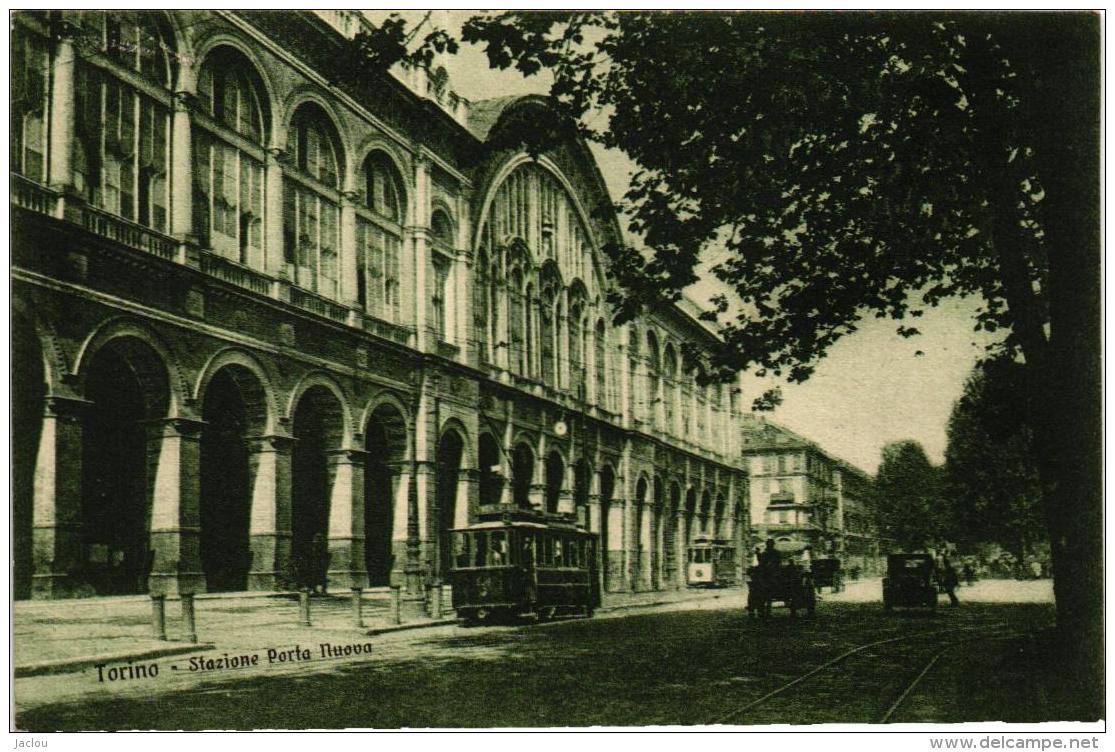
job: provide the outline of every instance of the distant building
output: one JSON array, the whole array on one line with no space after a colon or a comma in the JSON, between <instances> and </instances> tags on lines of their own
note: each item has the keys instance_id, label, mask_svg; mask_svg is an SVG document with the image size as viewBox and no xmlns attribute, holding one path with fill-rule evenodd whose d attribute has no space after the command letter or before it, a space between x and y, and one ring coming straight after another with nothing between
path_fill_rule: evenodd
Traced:
<instances>
[{"instance_id":1,"label":"distant building","mask_svg":"<svg viewBox=\"0 0 1115 752\"><path fill-rule=\"evenodd\" d=\"M866 505L872 479L867 473L832 455L816 443L778 425L753 416L743 416L742 453L750 474L750 513L753 531L759 541L772 537L783 544L812 545L815 557L840 556L846 568L859 567L864 573L874 573L880 570L880 541Z\"/></svg>"}]
</instances>

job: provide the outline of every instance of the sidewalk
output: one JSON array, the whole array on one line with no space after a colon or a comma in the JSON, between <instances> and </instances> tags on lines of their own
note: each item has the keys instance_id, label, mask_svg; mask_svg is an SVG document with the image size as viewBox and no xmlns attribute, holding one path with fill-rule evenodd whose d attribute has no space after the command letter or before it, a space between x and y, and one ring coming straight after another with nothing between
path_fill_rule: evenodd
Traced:
<instances>
[{"instance_id":1,"label":"sidewalk","mask_svg":"<svg viewBox=\"0 0 1115 752\"><path fill-rule=\"evenodd\" d=\"M455 623L448 588L444 595L444 618L436 620L420 613L420 603L404 603L402 624L395 624L391 617L389 592L386 588L364 591L362 599L362 628L356 628L349 594L311 597L311 627L302 626L297 596L285 593L236 593L198 596L195 600L195 620L198 643L186 642L178 600L166 601L166 642L152 637L151 599L143 596L16 602L13 611L13 638L15 673L19 677L84 670L101 663L119 663L205 651L250 651L279 646L307 645L330 641L338 644L360 642L362 638L385 632L429 627ZM605 594L601 614L626 609L739 596L743 588L716 590L692 590Z\"/></svg>"}]
</instances>

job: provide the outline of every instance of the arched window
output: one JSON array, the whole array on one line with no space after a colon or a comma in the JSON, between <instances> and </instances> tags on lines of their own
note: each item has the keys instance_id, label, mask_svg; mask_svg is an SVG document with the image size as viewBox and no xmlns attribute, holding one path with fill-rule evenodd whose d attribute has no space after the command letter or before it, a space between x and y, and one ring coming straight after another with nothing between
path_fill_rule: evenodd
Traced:
<instances>
[{"instance_id":1,"label":"arched window","mask_svg":"<svg viewBox=\"0 0 1115 752\"><path fill-rule=\"evenodd\" d=\"M47 178L45 160L46 150L45 115L47 102L48 52L47 41L17 24L12 31L11 87L10 112L10 169L38 182L45 182Z\"/></svg>"},{"instance_id":2,"label":"arched window","mask_svg":"<svg viewBox=\"0 0 1115 752\"><path fill-rule=\"evenodd\" d=\"M431 300L433 311L433 319L438 338L443 341L452 341L450 305L452 298L452 274L454 250L453 225L447 213L440 209L435 209L431 215L430 232L432 243L433 286L431 290Z\"/></svg>"},{"instance_id":3,"label":"arched window","mask_svg":"<svg viewBox=\"0 0 1115 752\"><path fill-rule=\"evenodd\" d=\"M556 388L559 384L559 367L560 347L558 339L560 328L560 298L563 285L555 263L548 263L543 268L540 284L539 307L539 333L541 357L541 379L546 384Z\"/></svg>"},{"instance_id":4,"label":"arched window","mask_svg":"<svg viewBox=\"0 0 1115 752\"><path fill-rule=\"evenodd\" d=\"M679 362L679 370L678 375L679 385L678 392L681 436L690 437L692 408L691 400L692 390L692 369L688 357L683 353Z\"/></svg>"},{"instance_id":5,"label":"arched window","mask_svg":"<svg viewBox=\"0 0 1115 752\"><path fill-rule=\"evenodd\" d=\"M588 359L587 346L588 337L586 308L587 304L585 287L578 279L568 289L568 350L570 381L572 393L582 400L587 400L587 377L585 371Z\"/></svg>"},{"instance_id":6,"label":"arched window","mask_svg":"<svg viewBox=\"0 0 1115 752\"><path fill-rule=\"evenodd\" d=\"M643 419L646 396L639 393L643 390L638 378L639 338L636 328L631 328L629 332L628 353L628 367L629 371L628 386L630 397L630 407L632 416L638 420Z\"/></svg>"},{"instance_id":7,"label":"arched window","mask_svg":"<svg viewBox=\"0 0 1115 752\"><path fill-rule=\"evenodd\" d=\"M171 106L171 69L167 52L174 48L156 23L159 13L115 11L86 13L81 17L88 34L106 54L102 57L79 54L75 69L75 136L72 147L75 189L95 207L162 232L167 231L169 198L169 122ZM142 86L135 84L136 73L152 85Z\"/></svg>"},{"instance_id":8,"label":"arched window","mask_svg":"<svg viewBox=\"0 0 1115 752\"><path fill-rule=\"evenodd\" d=\"M661 401L660 386L661 382L660 373L659 349L657 337L653 331L647 331L647 377L646 398L649 409L648 417L652 424L661 428L659 419L660 413L659 406Z\"/></svg>"},{"instance_id":9,"label":"arched window","mask_svg":"<svg viewBox=\"0 0 1115 752\"><path fill-rule=\"evenodd\" d=\"M603 318L596 321L594 342L596 395L596 405L608 409L613 409L608 376L608 356L606 328Z\"/></svg>"},{"instance_id":10,"label":"arched window","mask_svg":"<svg viewBox=\"0 0 1115 752\"><path fill-rule=\"evenodd\" d=\"M394 164L384 152L375 151L368 155L363 164L362 179L358 181L357 224L357 290L358 302L368 313L392 322L399 322L401 315L400 290L400 263L404 209L402 202L402 181Z\"/></svg>"},{"instance_id":11,"label":"arched window","mask_svg":"<svg viewBox=\"0 0 1115 752\"><path fill-rule=\"evenodd\" d=\"M251 64L242 54L229 47L220 47L208 55L199 72L198 85L198 115L193 133L194 185L193 218L195 233L202 245L227 258L258 268L264 267L263 199L264 168L263 154L265 127L262 88Z\"/></svg>"},{"instance_id":12,"label":"arched window","mask_svg":"<svg viewBox=\"0 0 1115 752\"><path fill-rule=\"evenodd\" d=\"M664 428L672 433L678 430L675 420L678 395L677 360L674 348L672 343L667 343L664 349L663 366L663 386L661 396L664 408L665 424Z\"/></svg>"},{"instance_id":13,"label":"arched window","mask_svg":"<svg viewBox=\"0 0 1115 752\"><path fill-rule=\"evenodd\" d=\"M284 174L284 258L295 285L336 300L339 295L340 159L339 140L325 113L316 104L308 103L299 107L292 120L289 136L290 168Z\"/></svg>"},{"instance_id":14,"label":"arched window","mask_svg":"<svg viewBox=\"0 0 1115 752\"><path fill-rule=\"evenodd\" d=\"M510 332L511 363L514 371L521 375L526 375L526 346L525 341L526 313L526 304L523 286L523 274L521 268L515 267L511 272L508 279L508 283L511 301L509 326Z\"/></svg>"}]
</instances>

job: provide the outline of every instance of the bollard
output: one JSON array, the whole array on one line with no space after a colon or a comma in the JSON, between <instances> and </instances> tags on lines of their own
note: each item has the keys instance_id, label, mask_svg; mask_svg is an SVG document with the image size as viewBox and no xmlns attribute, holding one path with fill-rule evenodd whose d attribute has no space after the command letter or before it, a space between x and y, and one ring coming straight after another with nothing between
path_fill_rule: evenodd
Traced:
<instances>
[{"instance_id":1,"label":"bollard","mask_svg":"<svg viewBox=\"0 0 1115 752\"><path fill-rule=\"evenodd\" d=\"M184 639L188 642L193 643L197 643L198 639L196 631L194 603L194 595L189 593L181 594L181 607L184 633Z\"/></svg>"},{"instance_id":2,"label":"bollard","mask_svg":"<svg viewBox=\"0 0 1115 752\"><path fill-rule=\"evenodd\" d=\"M430 617L436 620L441 619L442 615L442 608L443 586L439 581L433 585L431 592L431 610Z\"/></svg>"},{"instance_id":3,"label":"bollard","mask_svg":"<svg viewBox=\"0 0 1115 752\"><path fill-rule=\"evenodd\" d=\"M308 589L303 589L299 591L300 619L301 626L312 626L310 607L310 593Z\"/></svg>"},{"instance_id":4,"label":"bollard","mask_svg":"<svg viewBox=\"0 0 1115 752\"><path fill-rule=\"evenodd\" d=\"M166 596L162 594L151 594L152 608L152 619L153 635L155 639L165 641L167 640L165 615L165 602Z\"/></svg>"},{"instance_id":5,"label":"bollard","mask_svg":"<svg viewBox=\"0 0 1115 752\"><path fill-rule=\"evenodd\" d=\"M391 618L393 624L401 624L401 587L398 585L391 585Z\"/></svg>"},{"instance_id":6,"label":"bollard","mask_svg":"<svg viewBox=\"0 0 1115 752\"><path fill-rule=\"evenodd\" d=\"M352 613L354 625L358 629L362 629L364 626L362 618L362 592L360 588L352 588Z\"/></svg>"}]
</instances>

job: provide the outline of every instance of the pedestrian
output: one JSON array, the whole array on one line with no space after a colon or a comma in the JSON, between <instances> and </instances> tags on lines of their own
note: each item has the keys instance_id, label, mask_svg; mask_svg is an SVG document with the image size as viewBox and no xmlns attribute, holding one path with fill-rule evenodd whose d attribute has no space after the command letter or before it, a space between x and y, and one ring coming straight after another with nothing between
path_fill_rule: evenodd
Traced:
<instances>
[{"instance_id":1,"label":"pedestrian","mask_svg":"<svg viewBox=\"0 0 1115 752\"><path fill-rule=\"evenodd\" d=\"M1039 561L1035 559L1031 563L1030 567L1034 579L1040 579L1042 574L1042 569L1041 565Z\"/></svg>"},{"instance_id":2,"label":"pedestrian","mask_svg":"<svg viewBox=\"0 0 1115 752\"><path fill-rule=\"evenodd\" d=\"M966 561L963 567L962 572L967 586L970 587L974 584L975 574L972 564Z\"/></svg>"},{"instance_id":3,"label":"pedestrian","mask_svg":"<svg viewBox=\"0 0 1115 752\"><path fill-rule=\"evenodd\" d=\"M955 570L950 563L947 557L944 557L942 565L941 584L950 601L950 606L955 607L960 604L955 592L959 579Z\"/></svg>"}]
</instances>

